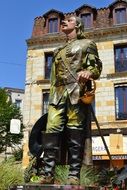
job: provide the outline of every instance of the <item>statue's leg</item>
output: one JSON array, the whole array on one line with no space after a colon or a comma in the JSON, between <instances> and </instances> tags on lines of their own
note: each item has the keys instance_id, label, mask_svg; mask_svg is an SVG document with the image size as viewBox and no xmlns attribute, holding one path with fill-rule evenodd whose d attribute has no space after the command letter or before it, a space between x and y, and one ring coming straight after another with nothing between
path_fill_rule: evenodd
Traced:
<instances>
[{"instance_id":1,"label":"statue's leg","mask_svg":"<svg viewBox=\"0 0 127 190\"><path fill-rule=\"evenodd\" d=\"M58 133L46 133L44 134L43 135L42 141L44 149L43 161L43 165L44 163L43 169L41 173L41 176L40 183L45 184L53 184L54 182L54 170L57 158L59 147L59 143L60 137L59 139L60 134Z\"/></svg>"},{"instance_id":2,"label":"statue's leg","mask_svg":"<svg viewBox=\"0 0 127 190\"><path fill-rule=\"evenodd\" d=\"M43 155L44 168L42 168L43 173L41 176L41 183L47 184L50 183L54 183L54 170L56 161L56 157L58 158L60 151L60 145L59 141L61 141L61 137L60 139L61 134L63 131L66 120L65 115L66 106L65 105L65 97L63 96L61 100L57 106L55 105L49 105L48 116L47 120L46 131L44 135L43 133L42 140L42 144L44 148L44 157ZM65 95L66 97L66 92Z\"/></svg>"},{"instance_id":3,"label":"statue's leg","mask_svg":"<svg viewBox=\"0 0 127 190\"><path fill-rule=\"evenodd\" d=\"M80 183L80 172L82 164L83 154L84 137L83 130L75 129L73 129L67 128L68 150L68 161L70 166L69 170L68 181L67 179L67 184L74 185L79 185Z\"/></svg>"},{"instance_id":4,"label":"statue's leg","mask_svg":"<svg viewBox=\"0 0 127 190\"><path fill-rule=\"evenodd\" d=\"M84 129L86 121L87 106L81 102L78 103L73 105L69 102L68 110L67 115L68 115L67 130L68 144L67 142L68 150L68 159L70 167L69 172L67 183L67 184L76 185L80 184L80 172L82 165L84 149L85 135L85 131Z\"/></svg>"}]
</instances>

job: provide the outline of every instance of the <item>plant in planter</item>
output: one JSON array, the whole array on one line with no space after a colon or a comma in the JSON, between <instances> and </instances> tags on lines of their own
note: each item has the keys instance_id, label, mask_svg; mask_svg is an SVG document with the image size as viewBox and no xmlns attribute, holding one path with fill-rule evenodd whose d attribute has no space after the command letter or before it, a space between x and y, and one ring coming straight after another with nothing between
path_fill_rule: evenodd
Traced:
<instances>
[{"instance_id":1,"label":"plant in planter","mask_svg":"<svg viewBox=\"0 0 127 190\"><path fill-rule=\"evenodd\" d=\"M80 181L81 185L90 186L97 186L99 177L99 174L96 168L92 166L86 166L84 165L81 170L81 177Z\"/></svg>"},{"instance_id":2,"label":"plant in planter","mask_svg":"<svg viewBox=\"0 0 127 190\"><path fill-rule=\"evenodd\" d=\"M116 186L122 190L122 188L123 182L125 187L123 188L126 189L127 187L127 167L122 167L124 168L118 169L116 168L112 170L108 169L102 169L100 173L99 174L100 178L99 176L99 181L98 181L101 186L107 186L111 187L112 190L114 186Z\"/></svg>"},{"instance_id":3,"label":"plant in planter","mask_svg":"<svg viewBox=\"0 0 127 190\"><path fill-rule=\"evenodd\" d=\"M95 184L97 184L99 176L97 171L94 167L90 166L83 166L81 170L80 179L80 184L84 186L95 186ZM55 183L63 185L66 184L67 176L68 176L69 166L67 165L58 165L57 167L56 165L55 174Z\"/></svg>"},{"instance_id":4,"label":"plant in planter","mask_svg":"<svg viewBox=\"0 0 127 190\"><path fill-rule=\"evenodd\" d=\"M23 174L22 167L20 164L16 164L15 161L16 160L9 159L9 160L1 162L0 165L0 190L4 190L8 189L9 186L11 186L19 184L24 182L23 178Z\"/></svg>"}]
</instances>

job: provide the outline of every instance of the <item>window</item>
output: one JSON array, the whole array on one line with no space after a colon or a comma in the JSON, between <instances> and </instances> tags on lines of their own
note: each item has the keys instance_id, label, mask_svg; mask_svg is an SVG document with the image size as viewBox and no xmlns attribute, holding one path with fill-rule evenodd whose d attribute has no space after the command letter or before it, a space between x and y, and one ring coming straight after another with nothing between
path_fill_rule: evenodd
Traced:
<instances>
[{"instance_id":1,"label":"window","mask_svg":"<svg viewBox=\"0 0 127 190\"><path fill-rule=\"evenodd\" d=\"M115 24L119 24L126 23L127 21L127 17L126 8L118 8L120 9L115 9Z\"/></svg>"},{"instance_id":2,"label":"window","mask_svg":"<svg viewBox=\"0 0 127 190\"><path fill-rule=\"evenodd\" d=\"M85 13L87 14L82 14L81 17L84 24L85 28L91 28L92 26L92 22L91 13Z\"/></svg>"},{"instance_id":3,"label":"window","mask_svg":"<svg viewBox=\"0 0 127 190\"><path fill-rule=\"evenodd\" d=\"M51 68L52 64L53 53L46 53L45 56L45 79L50 79Z\"/></svg>"},{"instance_id":4,"label":"window","mask_svg":"<svg viewBox=\"0 0 127 190\"><path fill-rule=\"evenodd\" d=\"M116 115L116 119L120 120L124 120L127 119L127 83L126 86L121 86L115 87L115 105Z\"/></svg>"},{"instance_id":5,"label":"window","mask_svg":"<svg viewBox=\"0 0 127 190\"><path fill-rule=\"evenodd\" d=\"M95 114L95 99L94 99L91 105L92 105L92 107ZM95 121L92 113L91 114L91 121Z\"/></svg>"},{"instance_id":6,"label":"window","mask_svg":"<svg viewBox=\"0 0 127 190\"><path fill-rule=\"evenodd\" d=\"M115 71L118 72L127 71L127 45L125 46L123 46L115 47Z\"/></svg>"},{"instance_id":7,"label":"window","mask_svg":"<svg viewBox=\"0 0 127 190\"><path fill-rule=\"evenodd\" d=\"M15 104L19 109L21 106L22 100L18 99L15 100Z\"/></svg>"},{"instance_id":8,"label":"window","mask_svg":"<svg viewBox=\"0 0 127 190\"><path fill-rule=\"evenodd\" d=\"M50 20L49 18L48 29L48 33L53 33L58 32L58 19L56 18L51 18Z\"/></svg>"},{"instance_id":9,"label":"window","mask_svg":"<svg viewBox=\"0 0 127 190\"><path fill-rule=\"evenodd\" d=\"M43 93L43 104L42 113L44 114L48 112L48 108L49 98L49 93L47 92L48 93Z\"/></svg>"}]
</instances>

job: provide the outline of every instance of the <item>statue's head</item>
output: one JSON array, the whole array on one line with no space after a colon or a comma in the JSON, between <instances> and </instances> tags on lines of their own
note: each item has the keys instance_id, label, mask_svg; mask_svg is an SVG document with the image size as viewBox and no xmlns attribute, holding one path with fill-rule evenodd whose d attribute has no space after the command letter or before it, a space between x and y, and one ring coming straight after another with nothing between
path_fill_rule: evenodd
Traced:
<instances>
[{"instance_id":1,"label":"statue's head","mask_svg":"<svg viewBox=\"0 0 127 190\"><path fill-rule=\"evenodd\" d=\"M84 33L84 24L81 18L79 17L73 16L71 16L62 21L62 31L67 35L73 32L74 30L75 32L75 33L78 39L80 39L85 38Z\"/></svg>"}]
</instances>

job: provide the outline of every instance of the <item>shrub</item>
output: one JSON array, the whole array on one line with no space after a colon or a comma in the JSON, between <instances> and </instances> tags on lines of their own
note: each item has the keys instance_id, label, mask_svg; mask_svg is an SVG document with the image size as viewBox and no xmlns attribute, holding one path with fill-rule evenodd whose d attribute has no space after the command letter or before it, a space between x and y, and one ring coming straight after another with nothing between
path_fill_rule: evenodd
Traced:
<instances>
[{"instance_id":1,"label":"shrub","mask_svg":"<svg viewBox=\"0 0 127 190\"><path fill-rule=\"evenodd\" d=\"M23 156L23 149L19 147L18 149L13 149L12 153L15 159L15 161L21 161Z\"/></svg>"},{"instance_id":2,"label":"shrub","mask_svg":"<svg viewBox=\"0 0 127 190\"><path fill-rule=\"evenodd\" d=\"M9 160L1 162L0 165L0 190L7 190L9 186L11 186L23 183L24 182L23 177L23 172L21 168L21 165L17 164L14 163L16 162L12 159L9 159Z\"/></svg>"},{"instance_id":3,"label":"shrub","mask_svg":"<svg viewBox=\"0 0 127 190\"><path fill-rule=\"evenodd\" d=\"M80 180L80 184L82 185L89 186L93 186L97 184L98 184L99 175L97 169L96 169L92 166L84 166L86 165L82 166L81 171L80 177L81 175Z\"/></svg>"},{"instance_id":4,"label":"shrub","mask_svg":"<svg viewBox=\"0 0 127 190\"><path fill-rule=\"evenodd\" d=\"M67 165L57 165L55 168L55 182L56 184L65 185L67 180L68 173L69 169L69 166Z\"/></svg>"},{"instance_id":5,"label":"shrub","mask_svg":"<svg viewBox=\"0 0 127 190\"><path fill-rule=\"evenodd\" d=\"M90 166L83 166L81 170L80 179L80 184L83 185L88 186L92 186L92 185L94 186L98 181L99 177L98 172L94 167ZM56 165L55 172L55 183L64 185L65 184L66 184L69 168L69 166L65 165L61 166L63 165L58 165L57 167Z\"/></svg>"}]
</instances>

